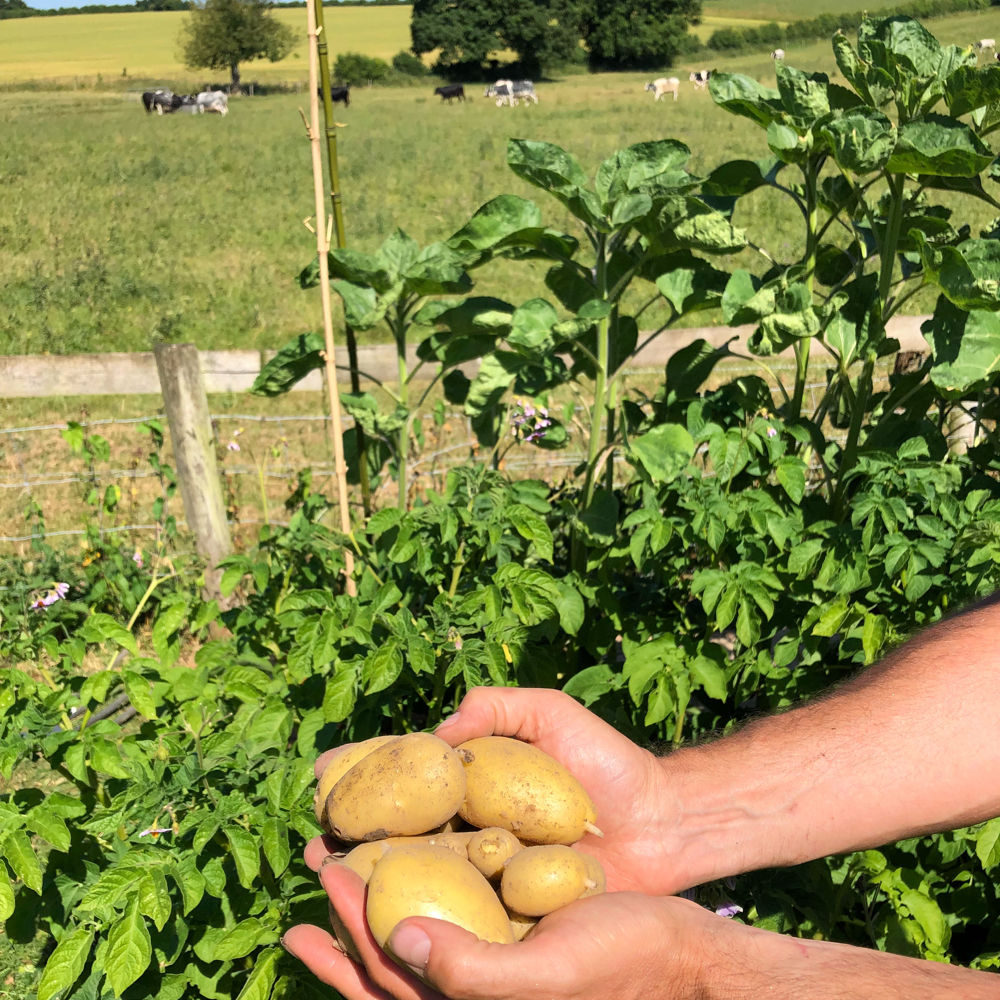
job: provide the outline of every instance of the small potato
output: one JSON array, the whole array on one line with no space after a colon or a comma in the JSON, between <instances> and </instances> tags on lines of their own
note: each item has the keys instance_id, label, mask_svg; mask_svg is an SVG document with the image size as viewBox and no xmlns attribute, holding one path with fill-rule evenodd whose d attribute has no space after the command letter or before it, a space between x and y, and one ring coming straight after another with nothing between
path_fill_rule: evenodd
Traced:
<instances>
[{"instance_id":1,"label":"small potato","mask_svg":"<svg viewBox=\"0 0 1000 1000\"><path fill-rule=\"evenodd\" d=\"M458 814L474 826L482 828L497 826L509 830L521 840L537 844L573 844L589 831L599 833L594 826L596 818L594 806L581 784L561 763L530 744L512 738L491 736L472 739L455 749L463 761L466 779L466 794Z\"/></svg>"},{"instance_id":2,"label":"small potato","mask_svg":"<svg viewBox=\"0 0 1000 1000\"><path fill-rule=\"evenodd\" d=\"M351 767L380 746L399 738L398 736L379 736L355 744L335 756L326 767L320 777L314 799L314 809L317 822L325 828L326 800L330 792L336 783Z\"/></svg>"},{"instance_id":3,"label":"small potato","mask_svg":"<svg viewBox=\"0 0 1000 1000\"><path fill-rule=\"evenodd\" d=\"M342 840L355 842L424 834L440 826L453 817L465 797L465 776L461 760L448 744L430 733L413 733L395 739L371 751L346 772L335 784L326 799L327 830Z\"/></svg>"},{"instance_id":4,"label":"small potato","mask_svg":"<svg viewBox=\"0 0 1000 1000\"><path fill-rule=\"evenodd\" d=\"M467 845L468 860L488 879L493 880L500 876L507 861L524 846L511 832L500 827L493 827L477 831L469 838Z\"/></svg>"},{"instance_id":5,"label":"small potato","mask_svg":"<svg viewBox=\"0 0 1000 1000\"><path fill-rule=\"evenodd\" d=\"M562 845L540 845L526 847L511 858L504 869L501 880L501 896L507 909L530 917L541 917L582 897L593 883L585 856L569 847Z\"/></svg>"},{"instance_id":6,"label":"small potato","mask_svg":"<svg viewBox=\"0 0 1000 1000\"><path fill-rule=\"evenodd\" d=\"M366 918L373 936L383 950L392 931L402 919L412 916L430 916L457 924L483 940L500 943L514 943L514 933L507 913L492 887L473 865L446 848L432 845L402 845L391 847L375 865L368 884Z\"/></svg>"},{"instance_id":7,"label":"small potato","mask_svg":"<svg viewBox=\"0 0 1000 1000\"><path fill-rule=\"evenodd\" d=\"M516 942L524 939L534 928L538 924L539 918L530 917L508 910L508 915Z\"/></svg>"}]
</instances>

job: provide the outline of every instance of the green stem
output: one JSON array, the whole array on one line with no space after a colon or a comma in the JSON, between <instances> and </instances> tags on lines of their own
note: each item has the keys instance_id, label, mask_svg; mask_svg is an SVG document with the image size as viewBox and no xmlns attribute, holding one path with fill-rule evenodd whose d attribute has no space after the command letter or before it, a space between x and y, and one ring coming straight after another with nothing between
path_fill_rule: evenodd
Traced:
<instances>
[{"instance_id":1,"label":"green stem","mask_svg":"<svg viewBox=\"0 0 1000 1000\"><path fill-rule=\"evenodd\" d=\"M806 200L803 209L806 219L806 247L803 262L806 273L805 281L811 295L813 290L817 248L818 212L817 186L820 162L810 162L807 168L803 168ZM807 378L812 337L802 337L797 339L794 345L795 367L795 380L789 415L792 419L797 420L801 416L802 406Z\"/></svg>"},{"instance_id":2,"label":"green stem","mask_svg":"<svg viewBox=\"0 0 1000 1000\"><path fill-rule=\"evenodd\" d=\"M409 392L406 353L406 307L404 303L400 303L397 308L395 323L392 330L397 350L398 392L399 405L408 412ZM407 509L407 458L410 427L410 419L403 420L397 435L397 478L398 500L401 509Z\"/></svg>"}]
</instances>

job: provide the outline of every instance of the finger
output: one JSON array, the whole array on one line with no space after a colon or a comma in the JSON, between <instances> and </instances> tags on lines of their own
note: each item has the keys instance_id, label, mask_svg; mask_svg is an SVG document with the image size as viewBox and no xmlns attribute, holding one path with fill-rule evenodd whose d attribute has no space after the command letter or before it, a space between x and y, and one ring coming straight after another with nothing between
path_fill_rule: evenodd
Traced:
<instances>
[{"instance_id":1,"label":"finger","mask_svg":"<svg viewBox=\"0 0 1000 1000\"><path fill-rule=\"evenodd\" d=\"M338 840L326 834L312 838L304 847L304 859L308 867L314 871L318 871L326 857L342 854L345 849L343 844Z\"/></svg>"},{"instance_id":2,"label":"finger","mask_svg":"<svg viewBox=\"0 0 1000 1000\"><path fill-rule=\"evenodd\" d=\"M363 969L345 955L338 947L330 934L318 927L310 925L298 925L289 929L282 938L282 946L294 957L301 961L323 983L333 988L348 1000L386 1000L388 994L373 984Z\"/></svg>"},{"instance_id":3,"label":"finger","mask_svg":"<svg viewBox=\"0 0 1000 1000\"><path fill-rule=\"evenodd\" d=\"M481 736L495 735L508 736L535 743L561 721L569 721L587 711L568 695L556 690L494 687L481 687L470 690L463 699L457 712L442 722L436 730L436 735L453 745Z\"/></svg>"},{"instance_id":4,"label":"finger","mask_svg":"<svg viewBox=\"0 0 1000 1000\"><path fill-rule=\"evenodd\" d=\"M372 936L365 917L365 884L359 876L342 864L328 863L320 869L320 879L347 933L364 964L366 973L373 986L382 989L398 1000L441 1000L439 995L419 981L382 950Z\"/></svg>"},{"instance_id":5,"label":"finger","mask_svg":"<svg viewBox=\"0 0 1000 1000\"><path fill-rule=\"evenodd\" d=\"M317 779L321 777L326 767L334 758L355 744L348 743L331 749L324 752L315 760L314 769L315 775Z\"/></svg>"}]
</instances>

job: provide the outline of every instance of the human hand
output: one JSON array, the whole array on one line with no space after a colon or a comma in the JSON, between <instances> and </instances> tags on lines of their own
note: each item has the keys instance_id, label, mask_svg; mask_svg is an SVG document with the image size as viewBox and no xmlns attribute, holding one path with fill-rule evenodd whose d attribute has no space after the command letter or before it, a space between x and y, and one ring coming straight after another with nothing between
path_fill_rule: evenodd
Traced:
<instances>
[{"instance_id":1,"label":"human hand","mask_svg":"<svg viewBox=\"0 0 1000 1000\"><path fill-rule=\"evenodd\" d=\"M484 688L470 690L456 713L440 725L435 734L453 746L476 737L501 734L531 743L565 765L574 774L594 801L601 838L589 833L574 846L598 859L605 870L609 891L631 890L654 894L673 893L694 884L674 862L669 831L678 812L658 758L638 746L564 693L548 689ZM333 838L317 837L306 846L305 862L316 871L325 859L341 847ZM316 762L317 778L332 758L345 750L346 746L325 752Z\"/></svg>"},{"instance_id":2,"label":"human hand","mask_svg":"<svg viewBox=\"0 0 1000 1000\"><path fill-rule=\"evenodd\" d=\"M453 746L477 737L496 735L511 737L528 742L564 764L581 783L594 802L598 825L604 837L587 834L574 847L597 858L605 869L609 891L629 890L655 894L673 893L691 885L672 863L669 832L676 812L658 757L644 750L561 691L543 689L481 687L468 692L456 713L440 725L435 734Z\"/></svg>"},{"instance_id":3,"label":"human hand","mask_svg":"<svg viewBox=\"0 0 1000 1000\"><path fill-rule=\"evenodd\" d=\"M419 916L400 922L387 942L399 963L379 948L368 930L364 914L365 883L342 863L322 864L319 876L364 964L355 963L339 949L330 933L314 925L291 927L281 943L320 979L348 1000L439 1000L443 995L460 1000L605 1000L609 997L678 1000L705 996L704 983L723 975L725 962L738 964L742 934L761 934L678 897L652 897L636 893L607 893L580 900L543 918L527 938L515 944L488 944L452 923Z\"/></svg>"}]
</instances>

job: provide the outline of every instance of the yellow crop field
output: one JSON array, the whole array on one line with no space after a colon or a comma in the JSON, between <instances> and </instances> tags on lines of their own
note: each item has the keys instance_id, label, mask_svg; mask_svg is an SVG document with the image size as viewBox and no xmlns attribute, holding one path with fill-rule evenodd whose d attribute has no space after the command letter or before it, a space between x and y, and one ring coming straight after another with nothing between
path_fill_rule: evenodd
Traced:
<instances>
[{"instance_id":1,"label":"yellow crop field","mask_svg":"<svg viewBox=\"0 0 1000 1000\"><path fill-rule=\"evenodd\" d=\"M189 16L186 12L127 12L29 18L4 21L0 36L0 83L52 80L93 80L99 75L106 80L119 77L169 79L187 76L178 52L178 34L184 20ZM342 52L355 51L387 60L410 44L408 6L363 8L331 6L323 9L331 62ZM286 59L274 64L264 60L242 65L244 80L281 81L307 80L306 8L275 10L274 17L287 23L300 34L300 43Z\"/></svg>"}]
</instances>

